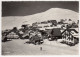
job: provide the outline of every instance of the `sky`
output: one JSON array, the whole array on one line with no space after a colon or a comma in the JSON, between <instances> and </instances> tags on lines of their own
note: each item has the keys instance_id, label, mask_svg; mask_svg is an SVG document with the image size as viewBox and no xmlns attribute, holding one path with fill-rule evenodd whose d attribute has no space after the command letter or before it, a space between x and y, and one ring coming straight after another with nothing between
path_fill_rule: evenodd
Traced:
<instances>
[{"instance_id":1,"label":"sky","mask_svg":"<svg viewBox=\"0 0 80 57\"><path fill-rule=\"evenodd\" d=\"M22 1L5 1L7 2L3 1L2 4L2 17L7 16L25 16L34 14L38 13L43 12L51 8L61 8L68 9L72 10L76 12L79 12L79 2L77 1L61 1L63 2L59 1L24 1L26 2Z\"/></svg>"}]
</instances>

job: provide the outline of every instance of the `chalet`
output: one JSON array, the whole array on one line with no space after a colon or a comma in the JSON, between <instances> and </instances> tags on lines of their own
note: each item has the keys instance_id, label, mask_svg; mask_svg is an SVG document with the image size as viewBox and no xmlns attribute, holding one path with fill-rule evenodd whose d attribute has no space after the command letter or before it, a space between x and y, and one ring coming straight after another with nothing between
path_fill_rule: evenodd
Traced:
<instances>
[{"instance_id":1,"label":"chalet","mask_svg":"<svg viewBox=\"0 0 80 57\"><path fill-rule=\"evenodd\" d=\"M20 37L15 33L13 32L10 32L7 36L7 38L16 39Z\"/></svg>"},{"instance_id":2,"label":"chalet","mask_svg":"<svg viewBox=\"0 0 80 57\"><path fill-rule=\"evenodd\" d=\"M6 32L5 33L2 38L2 41L7 41L9 39L10 40L11 39L15 39L22 38L21 34L19 32L15 26L13 29Z\"/></svg>"},{"instance_id":3,"label":"chalet","mask_svg":"<svg viewBox=\"0 0 80 57\"><path fill-rule=\"evenodd\" d=\"M52 25L57 26L57 21L55 20L48 20L48 23L52 23Z\"/></svg>"},{"instance_id":4,"label":"chalet","mask_svg":"<svg viewBox=\"0 0 80 57\"><path fill-rule=\"evenodd\" d=\"M76 28L77 29L73 28L69 28L71 29L65 29L62 33L62 37L63 41L68 42L66 43L71 43L75 44L79 42L78 29Z\"/></svg>"}]
</instances>

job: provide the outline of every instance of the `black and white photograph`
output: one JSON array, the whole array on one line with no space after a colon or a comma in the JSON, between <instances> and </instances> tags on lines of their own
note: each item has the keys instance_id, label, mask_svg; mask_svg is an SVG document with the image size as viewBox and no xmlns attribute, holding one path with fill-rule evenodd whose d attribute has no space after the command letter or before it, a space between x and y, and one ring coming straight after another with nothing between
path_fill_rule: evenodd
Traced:
<instances>
[{"instance_id":1,"label":"black and white photograph","mask_svg":"<svg viewBox=\"0 0 80 57\"><path fill-rule=\"evenodd\" d=\"M2 7L1 14L2 12L1 19L1 49L2 47L1 51L1 55L6 55L4 56L11 55L79 55L79 1L1 1L2 5L1 5Z\"/></svg>"}]
</instances>

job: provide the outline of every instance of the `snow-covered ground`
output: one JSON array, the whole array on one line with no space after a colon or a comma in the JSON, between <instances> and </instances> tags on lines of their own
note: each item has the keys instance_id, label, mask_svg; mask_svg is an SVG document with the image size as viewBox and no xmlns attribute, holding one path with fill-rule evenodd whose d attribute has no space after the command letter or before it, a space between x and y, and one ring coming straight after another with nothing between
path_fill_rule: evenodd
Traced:
<instances>
[{"instance_id":1,"label":"snow-covered ground","mask_svg":"<svg viewBox=\"0 0 80 57\"><path fill-rule=\"evenodd\" d=\"M61 44L61 43L55 41L51 41L51 42L47 40L44 40L44 43L41 45L40 45L26 44L28 43L24 44L27 40L15 39L14 40L5 42L2 42L2 54L5 55L78 55L79 51L78 46L78 44L74 46L71 46L71 47L65 44ZM78 17L79 13L73 11L68 9L56 8L52 8L48 10L47 11L31 15L27 16L12 16L2 17L2 30L9 29L13 29L11 28L16 27L20 28L22 24L26 23L27 25L28 23L31 24L35 22L42 21L51 20L55 20L59 21L61 19L68 19L66 20L71 19L76 22L78 21L76 20L80 19ZM40 47L42 47L42 51L41 52Z\"/></svg>"},{"instance_id":2,"label":"snow-covered ground","mask_svg":"<svg viewBox=\"0 0 80 57\"><path fill-rule=\"evenodd\" d=\"M39 22L49 20L55 20L59 21L61 19L68 19L66 21L67 23L69 18L70 19L75 22L77 22L77 21L79 18L79 13L76 12L68 9L58 8L51 8L43 12L34 14L33 15L23 16L10 16L2 17L2 27L3 31L5 29L13 29L11 28L16 27L20 28L22 24L31 24L35 22Z\"/></svg>"},{"instance_id":3,"label":"snow-covered ground","mask_svg":"<svg viewBox=\"0 0 80 57\"><path fill-rule=\"evenodd\" d=\"M43 44L39 45L30 44L24 43L29 40L24 39L26 40L17 39L13 39L15 40L4 42L2 42L2 55L78 55L79 51L79 49L78 44L74 46L71 46L71 47L65 44L62 44L57 41L49 41L46 39L45 39ZM42 47L42 50L39 49Z\"/></svg>"}]
</instances>

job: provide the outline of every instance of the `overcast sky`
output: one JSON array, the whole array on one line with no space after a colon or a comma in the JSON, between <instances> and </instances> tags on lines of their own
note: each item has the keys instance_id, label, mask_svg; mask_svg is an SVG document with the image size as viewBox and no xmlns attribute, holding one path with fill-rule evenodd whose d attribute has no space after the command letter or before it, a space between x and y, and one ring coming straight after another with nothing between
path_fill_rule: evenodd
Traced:
<instances>
[{"instance_id":1,"label":"overcast sky","mask_svg":"<svg viewBox=\"0 0 80 57\"><path fill-rule=\"evenodd\" d=\"M45 11L51 8L62 8L69 9L74 11L79 12L79 4L76 0L76 2L70 2L66 1L68 2L64 1L66 2L62 2L56 1L58 2L54 1L56 2L53 1L49 2L51 1L47 1L43 2L45 1L39 2L40 1L36 2L35 1L31 2L27 1L28 2L22 2L19 1L15 2L2 2L2 16L22 16L34 14Z\"/></svg>"}]
</instances>

